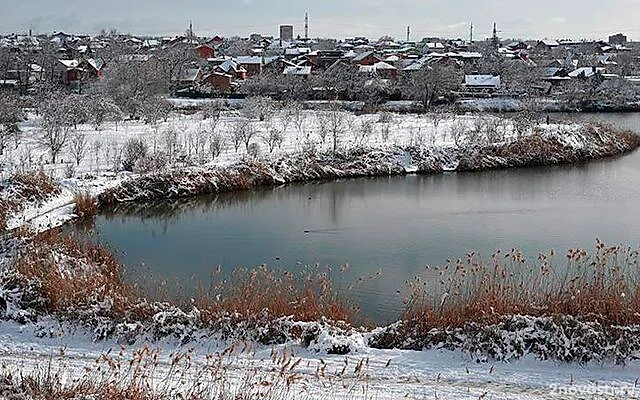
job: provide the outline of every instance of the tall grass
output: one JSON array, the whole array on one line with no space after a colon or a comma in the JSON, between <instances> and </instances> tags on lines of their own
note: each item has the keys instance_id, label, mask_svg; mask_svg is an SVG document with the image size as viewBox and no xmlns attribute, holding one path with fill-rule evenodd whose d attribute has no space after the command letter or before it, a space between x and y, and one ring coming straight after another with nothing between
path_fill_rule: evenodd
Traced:
<instances>
[{"instance_id":1,"label":"tall grass","mask_svg":"<svg viewBox=\"0 0 640 400\"><path fill-rule=\"evenodd\" d=\"M233 273L231 279L220 282L205 290L200 289L195 304L204 314L205 321L212 319L224 312L240 314L246 317L257 315L266 310L275 317L290 316L297 321L318 321L324 318L333 321L353 321L358 308L348 301L346 296L339 293L334 287L328 272L314 269L302 270L297 273L289 272L276 273L263 266L252 269L237 268Z\"/></svg>"},{"instance_id":2,"label":"tall grass","mask_svg":"<svg viewBox=\"0 0 640 400\"><path fill-rule=\"evenodd\" d=\"M246 345L235 344L215 354L197 354L193 348L173 352L167 355L147 346L129 351L125 349L104 352L97 357L94 363L80 363L62 354L41 365L31 366L4 365L0 367L0 393L8 398L29 398L49 400L96 398L107 400L141 400L174 399L197 400L203 399L220 400L279 400L316 397L318 388L323 388L329 393L342 392L347 396L339 398L355 398L354 393L359 393L369 399L369 358L345 360L332 365L320 359L303 363L288 350L272 350L270 358L255 361L251 348Z\"/></svg>"},{"instance_id":3,"label":"tall grass","mask_svg":"<svg viewBox=\"0 0 640 400\"><path fill-rule=\"evenodd\" d=\"M640 323L640 287L638 279L638 251L620 246L608 246L598 240L593 254L577 249L569 250L563 262L556 263L555 253L539 254L535 261L529 262L520 251L513 249L505 254L495 252L487 263L472 252L465 258L438 268L428 267L431 281L418 277L409 282L410 293L406 300L406 311L403 319L411 326L422 330L437 327L460 326L467 322L495 323L506 315L523 314L537 316L570 315L597 321L610 325L618 324L622 325Z\"/></svg>"},{"instance_id":4,"label":"tall grass","mask_svg":"<svg viewBox=\"0 0 640 400\"><path fill-rule=\"evenodd\" d=\"M58 315L66 315L71 311L82 309L93 304L106 302L110 304L107 316L116 319L124 318L145 321L153 315L154 311L148 301L171 301L171 297L157 298L148 298L149 293L140 286L125 280L123 268L109 248L94 243L81 241L74 237L62 235L58 230L51 230L30 239L15 263L16 270L27 279L39 282L42 297L46 299L46 311ZM185 312L195 305L200 311L201 322L205 324L212 323L223 314L232 314L246 319L266 313L270 318L291 317L301 322L318 321L325 318L335 321L351 322L358 309L333 287L328 271L303 270L298 273L270 271L265 267L251 269L236 269L230 279L219 279L209 287L199 289L193 304L184 305Z\"/></svg>"},{"instance_id":5,"label":"tall grass","mask_svg":"<svg viewBox=\"0 0 640 400\"><path fill-rule=\"evenodd\" d=\"M74 209L74 213L80 218L87 218L92 217L96 214L98 210L98 206L96 200L89 194L87 193L75 194L74 201L75 204Z\"/></svg>"}]
</instances>

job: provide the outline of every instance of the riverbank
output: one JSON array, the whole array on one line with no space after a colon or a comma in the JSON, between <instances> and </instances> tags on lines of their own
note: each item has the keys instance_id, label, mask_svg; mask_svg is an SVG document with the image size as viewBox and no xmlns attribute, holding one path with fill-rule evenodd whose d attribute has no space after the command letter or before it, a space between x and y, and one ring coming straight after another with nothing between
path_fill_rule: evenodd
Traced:
<instances>
[{"instance_id":1,"label":"riverbank","mask_svg":"<svg viewBox=\"0 0 640 400\"><path fill-rule=\"evenodd\" d=\"M614 397L634 398L640 350L637 282L619 280L636 267L638 251L601 244L591 253L574 250L568 256L579 279L568 276L569 286L551 289L545 268L553 268L546 259L538 259L538 264L523 265L517 251L494 258L494 264L481 265L471 257L449 272L456 282L474 282L472 286L449 291L451 296L426 301L419 281L405 316L398 323L385 327L363 327L351 322L354 310L322 275L281 274L261 268L239 271L230 282L209 289L185 305L146 298L133 284L122 281L122 271L108 251L48 232L25 241L17 255L15 269L4 269L0 277L0 293L3 321L0 327L1 394L30 396L50 389L59 399L64 388L66 393L107 396L104 389L130 397L133 390L142 398L188 398L195 391L199 396L248 394L271 399L314 398L423 398L437 393L439 398L560 398L605 390ZM519 278L513 271L531 269L536 276ZM458 286L447 282L441 289ZM521 278L527 288L517 285Z\"/></svg>"},{"instance_id":2,"label":"riverbank","mask_svg":"<svg viewBox=\"0 0 640 400\"><path fill-rule=\"evenodd\" d=\"M459 147L393 146L389 148L358 148L347 151L322 153L312 152L291 155L271 161L244 160L226 167L210 169L196 168L178 170L132 178L98 195L99 204L106 205L122 202L180 198L208 194L301 182L347 178L400 175L409 173L426 174L448 171L478 171L490 169L538 166L581 162L620 155L640 147L640 138L635 134L593 124L579 126L542 128L531 134L505 143L464 145Z\"/></svg>"}]
</instances>

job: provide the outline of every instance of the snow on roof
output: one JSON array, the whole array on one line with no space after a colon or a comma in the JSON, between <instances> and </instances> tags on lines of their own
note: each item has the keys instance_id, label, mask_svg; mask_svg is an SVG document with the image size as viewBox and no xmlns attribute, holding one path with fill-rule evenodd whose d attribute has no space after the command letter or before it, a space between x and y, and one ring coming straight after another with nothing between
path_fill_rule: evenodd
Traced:
<instances>
[{"instance_id":1,"label":"snow on roof","mask_svg":"<svg viewBox=\"0 0 640 400\"><path fill-rule=\"evenodd\" d=\"M382 61L381 61L373 65L376 71L377 70L395 70L398 69L394 66Z\"/></svg>"},{"instance_id":2,"label":"snow on roof","mask_svg":"<svg viewBox=\"0 0 640 400\"><path fill-rule=\"evenodd\" d=\"M364 65L363 65L359 67L359 72L362 73L374 73L378 71L382 71L397 70L397 68L387 63L381 61L370 66Z\"/></svg>"},{"instance_id":3,"label":"snow on roof","mask_svg":"<svg viewBox=\"0 0 640 400\"><path fill-rule=\"evenodd\" d=\"M560 45L560 43L556 40L552 40L544 39L539 42L541 43L548 47L556 47Z\"/></svg>"},{"instance_id":4,"label":"snow on roof","mask_svg":"<svg viewBox=\"0 0 640 400\"><path fill-rule=\"evenodd\" d=\"M478 59L483 57L482 53L476 52L468 52L462 51L457 53L464 59Z\"/></svg>"},{"instance_id":5,"label":"snow on roof","mask_svg":"<svg viewBox=\"0 0 640 400\"><path fill-rule=\"evenodd\" d=\"M469 87L489 87L500 88L501 80L500 76L484 75L465 75L465 85Z\"/></svg>"},{"instance_id":6,"label":"snow on roof","mask_svg":"<svg viewBox=\"0 0 640 400\"><path fill-rule=\"evenodd\" d=\"M179 79L181 81L187 81L191 82L195 81L200 73L200 68L186 68L188 69L183 69L180 74Z\"/></svg>"},{"instance_id":7,"label":"snow on roof","mask_svg":"<svg viewBox=\"0 0 640 400\"><path fill-rule=\"evenodd\" d=\"M569 76L572 78L583 77L588 78L593 76L599 73L603 73L606 69L602 67L583 67L575 70L569 73Z\"/></svg>"},{"instance_id":8,"label":"snow on roof","mask_svg":"<svg viewBox=\"0 0 640 400\"><path fill-rule=\"evenodd\" d=\"M239 66L237 62L232 59L228 59L218 66L218 67L226 73L228 73L231 71L238 73L247 72L243 67Z\"/></svg>"},{"instance_id":9,"label":"snow on roof","mask_svg":"<svg viewBox=\"0 0 640 400\"><path fill-rule=\"evenodd\" d=\"M258 56L240 56L235 58L235 59L237 63L242 65L255 64L260 64L264 63L262 57Z\"/></svg>"},{"instance_id":10,"label":"snow on roof","mask_svg":"<svg viewBox=\"0 0 640 400\"><path fill-rule=\"evenodd\" d=\"M367 58L367 57L374 56L374 52L372 51L366 51L368 52L363 52L361 53L356 55L353 59L354 62L358 62L363 60Z\"/></svg>"},{"instance_id":11,"label":"snow on roof","mask_svg":"<svg viewBox=\"0 0 640 400\"><path fill-rule=\"evenodd\" d=\"M393 55L388 57L383 61L393 63L399 61L400 59L397 55Z\"/></svg>"},{"instance_id":12,"label":"snow on roof","mask_svg":"<svg viewBox=\"0 0 640 400\"><path fill-rule=\"evenodd\" d=\"M99 59L88 59L86 60L89 65L97 71L101 70L104 65L104 61L102 59L98 58Z\"/></svg>"},{"instance_id":13,"label":"snow on roof","mask_svg":"<svg viewBox=\"0 0 640 400\"><path fill-rule=\"evenodd\" d=\"M79 64L79 61L77 60L57 60L62 64L67 68L70 69L78 68Z\"/></svg>"},{"instance_id":14,"label":"snow on roof","mask_svg":"<svg viewBox=\"0 0 640 400\"><path fill-rule=\"evenodd\" d=\"M443 49L446 47L440 42L428 42L427 44L426 42L426 47L429 49Z\"/></svg>"},{"instance_id":15,"label":"snow on roof","mask_svg":"<svg viewBox=\"0 0 640 400\"><path fill-rule=\"evenodd\" d=\"M5 80L0 80L0 86L18 86L18 80L10 79L3 79Z\"/></svg>"},{"instance_id":16,"label":"snow on roof","mask_svg":"<svg viewBox=\"0 0 640 400\"><path fill-rule=\"evenodd\" d=\"M310 66L286 66L284 69L284 74L287 75L310 75L312 67Z\"/></svg>"}]
</instances>

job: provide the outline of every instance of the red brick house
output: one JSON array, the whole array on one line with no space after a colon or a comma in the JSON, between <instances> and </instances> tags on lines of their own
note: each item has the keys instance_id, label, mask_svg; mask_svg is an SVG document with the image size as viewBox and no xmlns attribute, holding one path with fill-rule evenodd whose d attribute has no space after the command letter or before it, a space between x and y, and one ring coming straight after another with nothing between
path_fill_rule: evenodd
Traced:
<instances>
[{"instance_id":1,"label":"red brick house","mask_svg":"<svg viewBox=\"0 0 640 400\"><path fill-rule=\"evenodd\" d=\"M201 86L206 88L210 88L213 92L220 93L225 93L230 91L232 84L233 79L232 75L218 72L214 72L203 77L201 81Z\"/></svg>"},{"instance_id":2,"label":"red brick house","mask_svg":"<svg viewBox=\"0 0 640 400\"><path fill-rule=\"evenodd\" d=\"M214 58L215 56L215 49L214 47L207 44L203 44L196 47L195 51L198 58L207 60L205 59Z\"/></svg>"},{"instance_id":3,"label":"red brick house","mask_svg":"<svg viewBox=\"0 0 640 400\"><path fill-rule=\"evenodd\" d=\"M85 59L80 62L80 68L85 71L85 77L92 78L96 79L102 77L105 63L102 59L96 58L98 59Z\"/></svg>"},{"instance_id":4,"label":"red brick house","mask_svg":"<svg viewBox=\"0 0 640 400\"><path fill-rule=\"evenodd\" d=\"M221 45L224 41L224 39L223 38L219 36L215 36L206 43L208 45L215 48L217 46Z\"/></svg>"},{"instance_id":5,"label":"red brick house","mask_svg":"<svg viewBox=\"0 0 640 400\"><path fill-rule=\"evenodd\" d=\"M247 73L247 77L257 76L262 74L263 62L263 58L258 56L241 56L236 58L236 61L238 65L245 69Z\"/></svg>"},{"instance_id":6,"label":"red brick house","mask_svg":"<svg viewBox=\"0 0 640 400\"><path fill-rule=\"evenodd\" d=\"M363 66L372 66L377 63L384 60L382 58L378 56L373 52L363 52L365 53L361 53L355 57L352 61L357 64Z\"/></svg>"}]
</instances>

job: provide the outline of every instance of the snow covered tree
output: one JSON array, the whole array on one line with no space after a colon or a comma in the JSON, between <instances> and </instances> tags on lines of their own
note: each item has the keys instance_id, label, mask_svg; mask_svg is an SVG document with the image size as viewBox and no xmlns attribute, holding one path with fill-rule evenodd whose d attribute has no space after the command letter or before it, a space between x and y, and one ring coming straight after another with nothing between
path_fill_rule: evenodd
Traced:
<instances>
[{"instance_id":1,"label":"snow covered tree","mask_svg":"<svg viewBox=\"0 0 640 400\"><path fill-rule=\"evenodd\" d=\"M276 147L281 147L284 141L284 137L282 131L277 128L273 127L268 130L265 134L261 136L262 139L268 147L271 154Z\"/></svg>"},{"instance_id":2,"label":"snow covered tree","mask_svg":"<svg viewBox=\"0 0 640 400\"><path fill-rule=\"evenodd\" d=\"M89 117L95 129L98 131L105 122L115 122L117 132L117 123L123 119L122 110L111 100L102 96L93 95L89 97L88 102Z\"/></svg>"},{"instance_id":3,"label":"snow covered tree","mask_svg":"<svg viewBox=\"0 0 640 400\"><path fill-rule=\"evenodd\" d=\"M430 109L430 107L439 101L447 98L451 93L459 88L463 78L462 72L455 67L436 64L432 67L424 67L420 70L403 75L398 86L403 96L409 100L420 101L423 105L425 109Z\"/></svg>"},{"instance_id":4,"label":"snow covered tree","mask_svg":"<svg viewBox=\"0 0 640 400\"><path fill-rule=\"evenodd\" d=\"M334 153L338 151L341 139L345 132L347 127L347 117L345 112L336 104L333 102L328 111L324 111L318 114L318 122L320 123L321 129L326 129L326 133L328 133L332 140L332 148Z\"/></svg>"},{"instance_id":5,"label":"snow covered tree","mask_svg":"<svg viewBox=\"0 0 640 400\"><path fill-rule=\"evenodd\" d=\"M133 171L139 161L146 157L148 153L148 147L142 140L138 139L129 139L124 145L122 152L122 166L125 171Z\"/></svg>"},{"instance_id":6,"label":"snow covered tree","mask_svg":"<svg viewBox=\"0 0 640 400\"><path fill-rule=\"evenodd\" d=\"M69 151L76 163L76 166L79 166L81 161L84 159L86 152L88 148L88 144L86 139L86 135L80 132L76 132L71 135L69 143Z\"/></svg>"},{"instance_id":7,"label":"snow covered tree","mask_svg":"<svg viewBox=\"0 0 640 400\"><path fill-rule=\"evenodd\" d=\"M53 164L57 162L57 157L66 145L70 137L70 133L72 126L68 117L65 113L65 105L61 102L55 99L51 99L44 104L42 108L42 117L39 123L39 128L41 136L38 139L39 143L49 151Z\"/></svg>"},{"instance_id":8,"label":"snow covered tree","mask_svg":"<svg viewBox=\"0 0 640 400\"><path fill-rule=\"evenodd\" d=\"M7 144L10 140L15 138L19 131L17 125L20 120L24 118L24 115L18 99L3 92L0 96L0 155L4 154L4 150Z\"/></svg>"},{"instance_id":9,"label":"snow covered tree","mask_svg":"<svg viewBox=\"0 0 640 400\"><path fill-rule=\"evenodd\" d=\"M266 122L271 119L276 109L275 102L271 98L262 96L254 96L246 99L244 106L242 110L242 114L248 119L255 118L261 121Z\"/></svg>"}]
</instances>

